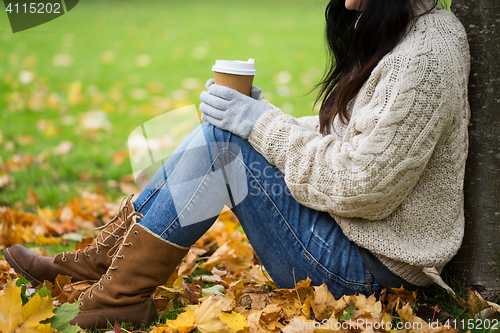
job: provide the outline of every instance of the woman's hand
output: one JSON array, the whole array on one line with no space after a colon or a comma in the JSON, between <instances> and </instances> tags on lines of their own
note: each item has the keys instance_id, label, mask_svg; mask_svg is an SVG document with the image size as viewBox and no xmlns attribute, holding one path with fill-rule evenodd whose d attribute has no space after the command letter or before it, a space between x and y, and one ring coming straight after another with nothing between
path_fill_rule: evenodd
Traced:
<instances>
[{"instance_id":1,"label":"woman's hand","mask_svg":"<svg viewBox=\"0 0 500 333\"><path fill-rule=\"evenodd\" d=\"M273 107L270 103L262 99L261 94L262 90L257 87L252 87L251 97L242 94L232 89L214 83L212 78L205 84L209 91L203 91L200 96L201 103L199 108L202 113L201 119L219 128L226 130L247 140L255 124L261 115Z\"/></svg>"}]
</instances>

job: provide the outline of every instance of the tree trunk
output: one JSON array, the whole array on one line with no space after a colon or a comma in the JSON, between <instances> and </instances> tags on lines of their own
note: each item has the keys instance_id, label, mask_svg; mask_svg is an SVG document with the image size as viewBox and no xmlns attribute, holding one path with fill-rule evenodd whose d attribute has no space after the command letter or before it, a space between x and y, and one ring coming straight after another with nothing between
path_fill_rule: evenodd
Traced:
<instances>
[{"instance_id":1,"label":"tree trunk","mask_svg":"<svg viewBox=\"0 0 500 333\"><path fill-rule=\"evenodd\" d=\"M454 278L464 282L481 293L485 298L494 299L500 297L500 198L499 194L500 184L500 25L500 0L453 0L452 8L465 27L469 37L472 64L469 88L469 97L471 108L471 123L469 127L469 138L470 142L464 187L465 193L465 215L466 219L465 236L462 247L448 267Z\"/></svg>"}]
</instances>

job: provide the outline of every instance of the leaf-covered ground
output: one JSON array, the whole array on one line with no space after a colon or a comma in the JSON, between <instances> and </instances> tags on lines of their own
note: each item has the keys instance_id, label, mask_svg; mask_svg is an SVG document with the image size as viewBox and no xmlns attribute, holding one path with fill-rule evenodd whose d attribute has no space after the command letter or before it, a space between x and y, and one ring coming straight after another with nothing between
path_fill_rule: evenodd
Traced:
<instances>
[{"instance_id":1,"label":"leaf-covered ground","mask_svg":"<svg viewBox=\"0 0 500 333\"><path fill-rule=\"evenodd\" d=\"M495 305L486 303L477 293L471 292L467 301L456 296L456 304L468 318L478 317L472 324L466 319L457 319L441 310L440 305L426 305L421 294L398 289L385 290L379 299L362 295L348 295L336 300L324 285L311 287L309 280L299 281L294 289L277 289L256 256L234 215L228 210L221 214L214 226L194 245L166 284L157 288L154 298L161 320L148 327L141 328L115 325L114 332L125 332L139 329L148 332L225 332L230 333L247 332L455 332L463 327L476 331L493 332L490 327L498 322ZM81 197L76 197L55 209L39 208L37 214L28 213L5 207L0 208L1 237L0 244L2 248L17 243L36 245L31 249L48 256L47 249L68 248L77 240L76 248L84 248L94 236L94 228L110 220L118 210L118 205L109 201L105 194L86 193ZM56 332L75 332L79 329L67 324L77 313L77 299L82 291L92 283L71 284L69 277L61 276L54 282L47 282L37 291L29 288L5 261L0 262L0 332Z\"/></svg>"}]
</instances>

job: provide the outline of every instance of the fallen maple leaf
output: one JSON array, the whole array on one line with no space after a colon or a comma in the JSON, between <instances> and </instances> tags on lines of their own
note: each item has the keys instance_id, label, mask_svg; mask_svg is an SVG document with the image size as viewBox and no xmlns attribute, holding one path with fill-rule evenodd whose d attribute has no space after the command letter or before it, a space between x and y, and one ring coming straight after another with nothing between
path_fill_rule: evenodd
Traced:
<instances>
[{"instance_id":1,"label":"fallen maple leaf","mask_svg":"<svg viewBox=\"0 0 500 333\"><path fill-rule=\"evenodd\" d=\"M80 281L73 283L66 284L62 287L62 291L57 298L61 303L65 302L74 303L77 301L81 294L83 292L93 285L97 281L89 280L83 280L85 281Z\"/></svg>"},{"instance_id":2,"label":"fallen maple leaf","mask_svg":"<svg viewBox=\"0 0 500 333\"><path fill-rule=\"evenodd\" d=\"M241 291L235 299L235 303L237 311L247 310L263 310L269 304L277 300L272 292L264 289L256 288L246 288Z\"/></svg>"},{"instance_id":3,"label":"fallen maple leaf","mask_svg":"<svg viewBox=\"0 0 500 333\"><path fill-rule=\"evenodd\" d=\"M201 278L195 283L189 284L182 281L182 286L187 298L189 299L190 303L195 304L197 304L199 299L202 297L202 292L203 282Z\"/></svg>"},{"instance_id":4,"label":"fallen maple leaf","mask_svg":"<svg viewBox=\"0 0 500 333\"><path fill-rule=\"evenodd\" d=\"M79 306L81 305L78 303L69 304L71 303L66 303L61 306L53 310L54 316L47 319L42 322L45 324L49 324L53 328L59 333L76 333L82 330L78 325L71 325L70 322L72 320L77 316L80 311Z\"/></svg>"},{"instance_id":5,"label":"fallen maple leaf","mask_svg":"<svg viewBox=\"0 0 500 333\"><path fill-rule=\"evenodd\" d=\"M470 289L469 290L469 298L467 303L469 315L473 316L485 309L490 307L490 306L487 301L485 301L482 297L477 291Z\"/></svg>"},{"instance_id":6,"label":"fallen maple leaf","mask_svg":"<svg viewBox=\"0 0 500 333\"><path fill-rule=\"evenodd\" d=\"M198 266L197 259L198 261L198 256L191 248L185 257L178 270L178 275L182 277L186 277L193 273Z\"/></svg>"},{"instance_id":7,"label":"fallen maple leaf","mask_svg":"<svg viewBox=\"0 0 500 333\"><path fill-rule=\"evenodd\" d=\"M320 287L314 287L314 293L315 291L314 300L310 301L314 314L316 320L320 321L331 316L336 301L324 282Z\"/></svg>"},{"instance_id":8,"label":"fallen maple leaf","mask_svg":"<svg viewBox=\"0 0 500 333\"><path fill-rule=\"evenodd\" d=\"M386 312L391 312L394 310L398 310L400 305L408 304L413 305L416 301L417 295L417 291L407 291L403 287L399 288L391 288L389 293L386 298L387 300Z\"/></svg>"},{"instance_id":9,"label":"fallen maple leaf","mask_svg":"<svg viewBox=\"0 0 500 333\"><path fill-rule=\"evenodd\" d=\"M378 319L382 311L382 305L380 301L377 301L374 294L367 298L364 294L360 294L355 297L354 301L355 309L353 312L353 318L357 318L361 316L368 316L374 319Z\"/></svg>"},{"instance_id":10,"label":"fallen maple leaf","mask_svg":"<svg viewBox=\"0 0 500 333\"><path fill-rule=\"evenodd\" d=\"M50 297L42 297L37 292L23 307L21 296L21 288L16 286L15 281L11 280L5 286L4 295L0 299L0 332L5 333L51 333L56 331L50 325L39 322L53 316L53 312L54 306Z\"/></svg>"},{"instance_id":11,"label":"fallen maple leaf","mask_svg":"<svg viewBox=\"0 0 500 333\"><path fill-rule=\"evenodd\" d=\"M259 320L260 320L261 325L270 330L274 330L279 327L279 322L278 322L281 318L282 313L282 309L277 305L279 304L269 304L263 309Z\"/></svg>"},{"instance_id":12,"label":"fallen maple leaf","mask_svg":"<svg viewBox=\"0 0 500 333\"><path fill-rule=\"evenodd\" d=\"M207 297L194 312L194 317L197 329L202 333L209 333L213 332L226 333L236 333L237 331L229 327L218 318L224 313L222 312L229 310L233 300L219 295Z\"/></svg>"},{"instance_id":13,"label":"fallen maple leaf","mask_svg":"<svg viewBox=\"0 0 500 333\"><path fill-rule=\"evenodd\" d=\"M68 294L66 294L63 290L64 286L70 284L71 282L72 277L58 274L54 282L46 281L45 284L46 288L51 292L51 296L52 298L56 298L58 300L62 303L64 303L68 302Z\"/></svg>"},{"instance_id":14,"label":"fallen maple leaf","mask_svg":"<svg viewBox=\"0 0 500 333\"><path fill-rule=\"evenodd\" d=\"M227 325L229 329L233 330L233 331L237 332L244 329L247 324L247 320L245 316L233 311L230 313L224 313L220 315L219 314L219 318L223 324Z\"/></svg>"},{"instance_id":15,"label":"fallen maple leaf","mask_svg":"<svg viewBox=\"0 0 500 333\"><path fill-rule=\"evenodd\" d=\"M247 320L247 324L251 333L268 333L279 332L276 330L271 330L262 325L262 324L260 319L262 314L262 310L250 310L249 312L248 310Z\"/></svg>"},{"instance_id":16,"label":"fallen maple leaf","mask_svg":"<svg viewBox=\"0 0 500 333\"><path fill-rule=\"evenodd\" d=\"M175 320L167 320L165 324L159 326L153 329L150 333L164 333L171 332L184 333L188 333L192 331L195 327L195 322L194 311L189 307L187 307L186 311L178 315Z\"/></svg>"}]
</instances>

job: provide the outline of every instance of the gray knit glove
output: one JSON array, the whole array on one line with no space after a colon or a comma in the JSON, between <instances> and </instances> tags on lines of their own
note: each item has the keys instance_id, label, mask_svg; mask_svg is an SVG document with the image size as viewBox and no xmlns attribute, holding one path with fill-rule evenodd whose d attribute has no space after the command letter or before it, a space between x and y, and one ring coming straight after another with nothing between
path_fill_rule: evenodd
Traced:
<instances>
[{"instance_id":1,"label":"gray knit glove","mask_svg":"<svg viewBox=\"0 0 500 333\"><path fill-rule=\"evenodd\" d=\"M270 103L262 99L261 94L262 90L257 87L252 87L251 98L232 89L219 85L213 83L210 79L206 85L209 91L203 91L200 96L201 103L199 108L202 113L201 119L219 128L226 130L247 140L255 124L261 115L273 107Z\"/></svg>"}]
</instances>

